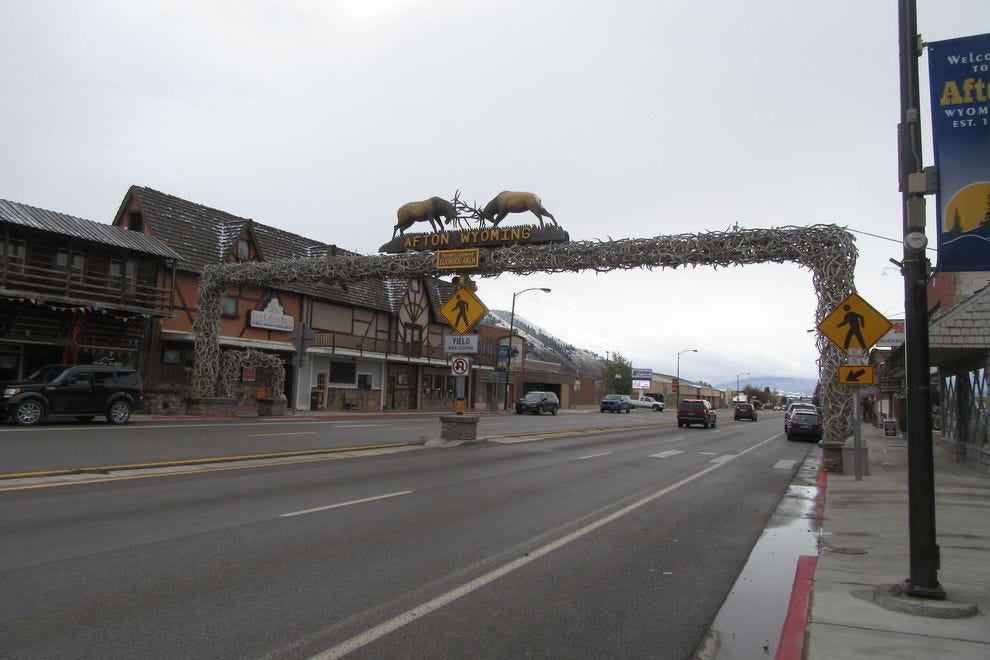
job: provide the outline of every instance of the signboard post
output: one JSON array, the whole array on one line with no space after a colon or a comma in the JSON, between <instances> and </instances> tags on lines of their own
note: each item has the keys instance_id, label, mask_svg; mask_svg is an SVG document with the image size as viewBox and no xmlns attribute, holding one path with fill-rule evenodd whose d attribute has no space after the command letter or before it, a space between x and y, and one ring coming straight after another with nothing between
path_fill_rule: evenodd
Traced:
<instances>
[{"instance_id":1,"label":"signboard post","mask_svg":"<svg viewBox=\"0 0 990 660\"><path fill-rule=\"evenodd\" d=\"M847 364L839 366L838 377L840 384L853 385L854 479L861 480L863 471L860 388L864 384L872 385L874 381L874 368L866 364L865 355L872 346L892 329L891 322L857 294L853 292L825 317L817 326L820 332L847 354Z\"/></svg>"},{"instance_id":2,"label":"signboard post","mask_svg":"<svg viewBox=\"0 0 990 660\"><path fill-rule=\"evenodd\" d=\"M465 377L471 372L471 359L463 356L457 356L452 359L451 364L451 372L456 378L456 393L455 414L463 416L465 408Z\"/></svg>"}]
</instances>

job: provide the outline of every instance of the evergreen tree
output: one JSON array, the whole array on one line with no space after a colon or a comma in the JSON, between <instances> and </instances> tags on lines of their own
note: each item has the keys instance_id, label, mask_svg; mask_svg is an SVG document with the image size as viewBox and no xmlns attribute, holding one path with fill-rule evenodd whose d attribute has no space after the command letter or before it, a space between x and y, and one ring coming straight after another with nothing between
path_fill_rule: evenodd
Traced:
<instances>
[{"instance_id":1,"label":"evergreen tree","mask_svg":"<svg viewBox=\"0 0 990 660\"><path fill-rule=\"evenodd\" d=\"M957 206L954 209L953 221L951 231L957 233L962 233L963 231L962 223L960 215Z\"/></svg>"}]
</instances>

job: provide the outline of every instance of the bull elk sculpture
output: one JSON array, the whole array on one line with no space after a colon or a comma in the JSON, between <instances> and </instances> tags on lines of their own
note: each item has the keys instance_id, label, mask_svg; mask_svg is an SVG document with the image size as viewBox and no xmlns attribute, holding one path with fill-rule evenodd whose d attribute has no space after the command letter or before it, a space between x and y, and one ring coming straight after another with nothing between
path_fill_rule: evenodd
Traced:
<instances>
[{"instance_id":1,"label":"bull elk sculpture","mask_svg":"<svg viewBox=\"0 0 990 660\"><path fill-rule=\"evenodd\" d=\"M490 221L495 228L508 213L531 211L539 219L541 227L545 225L544 216L549 218L555 226L559 226L554 217L542 205L540 198L535 193L525 192L502 191L485 206L481 213L481 219Z\"/></svg>"},{"instance_id":2,"label":"bull elk sculpture","mask_svg":"<svg viewBox=\"0 0 990 660\"><path fill-rule=\"evenodd\" d=\"M443 231L443 222L458 224L457 212L454 207L459 203L458 197L459 191L455 194L453 203L444 199L435 196L422 201L410 202L403 205L397 210L397 223L394 227L393 234L393 240L398 233L402 233L416 222L429 221L434 231Z\"/></svg>"}]
</instances>

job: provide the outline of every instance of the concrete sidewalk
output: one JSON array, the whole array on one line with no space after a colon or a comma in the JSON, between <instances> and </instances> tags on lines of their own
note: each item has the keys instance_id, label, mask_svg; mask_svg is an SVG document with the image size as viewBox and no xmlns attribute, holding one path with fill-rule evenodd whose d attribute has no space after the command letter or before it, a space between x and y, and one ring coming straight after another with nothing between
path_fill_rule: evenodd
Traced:
<instances>
[{"instance_id":1,"label":"concrete sidewalk","mask_svg":"<svg viewBox=\"0 0 990 660\"><path fill-rule=\"evenodd\" d=\"M827 473L821 524L821 549L813 574L810 610L806 618L803 657L816 659L855 658L943 658L985 660L990 657L990 476L958 462L939 446L934 447L936 536L941 558L938 580L948 596L942 601L896 595L886 600L887 587L901 585L910 574L907 445L905 437L884 437L881 429L864 426L862 436L869 449L868 472L857 482L852 474ZM895 611L891 607L915 612Z\"/></svg>"}]
</instances>

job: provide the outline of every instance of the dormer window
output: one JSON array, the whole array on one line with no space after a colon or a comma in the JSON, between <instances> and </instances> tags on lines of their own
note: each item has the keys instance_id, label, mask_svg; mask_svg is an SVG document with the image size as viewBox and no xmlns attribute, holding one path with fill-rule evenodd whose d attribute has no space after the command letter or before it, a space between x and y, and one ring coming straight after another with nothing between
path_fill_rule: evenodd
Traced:
<instances>
[{"instance_id":1,"label":"dormer window","mask_svg":"<svg viewBox=\"0 0 990 660\"><path fill-rule=\"evenodd\" d=\"M144 229L144 224L143 217L140 211L129 211L127 218L127 229L134 231L143 233Z\"/></svg>"},{"instance_id":2,"label":"dormer window","mask_svg":"<svg viewBox=\"0 0 990 660\"><path fill-rule=\"evenodd\" d=\"M236 246L237 252L237 257L238 261L250 261L250 242L245 239L239 239Z\"/></svg>"}]
</instances>

